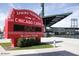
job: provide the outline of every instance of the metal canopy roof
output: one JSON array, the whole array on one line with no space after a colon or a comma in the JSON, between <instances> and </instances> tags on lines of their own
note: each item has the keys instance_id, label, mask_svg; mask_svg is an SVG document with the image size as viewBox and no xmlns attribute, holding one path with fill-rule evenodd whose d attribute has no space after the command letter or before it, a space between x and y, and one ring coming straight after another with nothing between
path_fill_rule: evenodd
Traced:
<instances>
[{"instance_id":1,"label":"metal canopy roof","mask_svg":"<svg viewBox=\"0 0 79 59\"><path fill-rule=\"evenodd\" d=\"M60 21L71 14L73 13L63 13L65 14L60 14L47 16L43 17L43 22L46 27L48 26L49 27L54 24L58 22L59 21Z\"/></svg>"}]
</instances>

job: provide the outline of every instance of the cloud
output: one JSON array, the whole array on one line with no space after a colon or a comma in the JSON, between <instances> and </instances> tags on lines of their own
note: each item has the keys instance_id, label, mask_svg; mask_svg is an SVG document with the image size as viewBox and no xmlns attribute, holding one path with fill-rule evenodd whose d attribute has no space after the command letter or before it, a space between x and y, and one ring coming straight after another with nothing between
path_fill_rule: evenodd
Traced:
<instances>
[{"instance_id":1,"label":"cloud","mask_svg":"<svg viewBox=\"0 0 79 59\"><path fill-rule=\"evenodd\" d=\"M52 4L48 3L50 4L46 4L45 9L45 15L60 14L61 13L71 12L75 11L79 9L79 4L76 4L72 3L74 4L70 3L69 4L67 3L54 3Z\"/></svg>"},{"instance_id":2,"label":"cloud","mask_svg":"<svg viewBox=\"0 0 79 59\"><path fill-rule=\"evenodd\" d=\"M11 3L9 4L11 8L15 8L14 4Z\"/></svg>"},{"instance_id":3,"label":"cloud","mask_svg":"<svg viewBox=\"0 0 79 59\"><path fill-rule=\"evenodd\" d=\"M15 4L11 3L8 5L12 8L18 9L22 9L21 5L19 4Z\"/></svg>"},{"instance_id":4,"label":"cloud","mask_svg":"<svg viewBox=\"0 0 79 59\"><path fill-rule=\"evenodd\" d=\"M66 8L67 4L63 3L56 3L50 4L51 3L45 5L45 15L50 15L54 14L61 13L65 6ZM61 11L61 12L60 13L60 11Z\"/></svg>"}]
</instances>

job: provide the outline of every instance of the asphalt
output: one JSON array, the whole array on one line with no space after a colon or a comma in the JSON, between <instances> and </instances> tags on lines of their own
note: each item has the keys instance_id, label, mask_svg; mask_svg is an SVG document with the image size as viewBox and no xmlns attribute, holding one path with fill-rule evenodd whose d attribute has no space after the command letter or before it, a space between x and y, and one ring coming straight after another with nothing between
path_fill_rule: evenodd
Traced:
<instances>
[{"instance_id":1,"label":"asphalt","mask_svg":"<svg viewBox=\"0 0 79 59\"><path fill-rule=\"evenodd\" d=\"M72 53L64 50L61 51L53 52L42 53L32 54L26 54L16 55L19 56L79 56L77 55Z\"/></svg>"}]
</instances>

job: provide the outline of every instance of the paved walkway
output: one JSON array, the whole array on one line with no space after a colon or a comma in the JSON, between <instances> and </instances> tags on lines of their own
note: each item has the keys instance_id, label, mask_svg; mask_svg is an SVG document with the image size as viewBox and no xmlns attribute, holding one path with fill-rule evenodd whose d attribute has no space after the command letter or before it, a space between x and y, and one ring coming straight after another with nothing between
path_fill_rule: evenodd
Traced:
<instances>
[{"instance_id":1,"label":"paved walkway","mask_svg":"<svg viewBox=\"0 0 79 59\"><path fill-rule=\"evenodd\" d=\"M0 45L0 55L2 55L6 52L4 48Z\"/></svg>"},{"instance_id":2,"label":"paved walkway","mask_svg":"<svg viewBox=\"0 0 79 59\"><path fill-rule=\"evenodd\" d=\"M3 54L1 55L14 55L27 56L75 56L79 55L79 40L77 39L63 38L56 37L53 37L49 38L42 38L42 40L40 41L48 43L52 45L53 45L53 41L55 40L56 42L56 46L58 47L55 48L51 48L41 49L37 49L23 50L9 51L7 51ZM0 51L3 50L1 47Z\"/></svg>"},{"instance_id":3,"label":"paved walkway","mask_svg":"<svg viewBox=\"0 0 79 59\"><path fill-rule=\"evenodd\" d=\"M1 52L5 51L5 49L1 47L3 46L0 45L0 52Z\"/></svg>"},{"instance_id":4,"label":"paved walkway","mask_svg":"<svg viewBox=\"0 0 79 59\"><path fill-rule=\"evenodd\" d=\"M46 38L42 39L42 42L48 42L53 45L55 44L51 43L55 40L56 42L56 46L59 47L60 47L60 49L70 52L74 54L79 55L79 39L66 38L54 37L50 37L52 38L48 38L44 39ZM47 40L48 39L50 40Z\"/></svg>"}]
</instances>

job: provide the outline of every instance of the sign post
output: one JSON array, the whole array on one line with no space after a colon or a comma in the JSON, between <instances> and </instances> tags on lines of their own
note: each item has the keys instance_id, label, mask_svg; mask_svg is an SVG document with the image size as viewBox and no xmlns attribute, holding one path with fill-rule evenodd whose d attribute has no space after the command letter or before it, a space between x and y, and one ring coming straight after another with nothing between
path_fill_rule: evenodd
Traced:
<instances>
[{"instance_id":1,"label":"sign post","mask_svg":"<svg viewBox=\"0 0 79 59\"><path fill-rule=\"evenodd\" d=\"M54 43L54 47L56 47L56 40L54 40L53 43Z\"/></svg>"}]
</instances>

